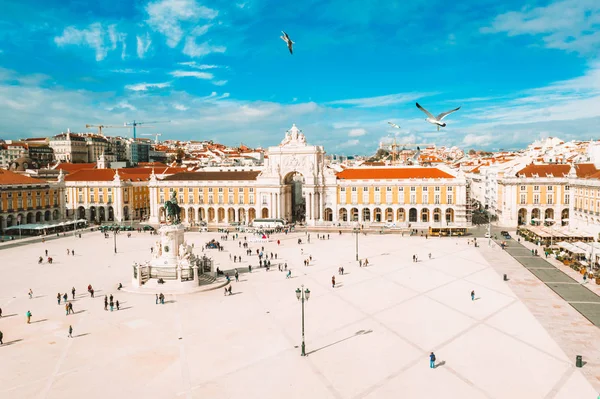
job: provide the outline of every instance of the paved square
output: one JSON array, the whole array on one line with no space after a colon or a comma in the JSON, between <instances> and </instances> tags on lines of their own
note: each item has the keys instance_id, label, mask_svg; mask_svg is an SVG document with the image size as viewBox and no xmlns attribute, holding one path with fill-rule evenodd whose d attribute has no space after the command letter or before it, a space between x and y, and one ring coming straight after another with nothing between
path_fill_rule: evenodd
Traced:
<instances>
[{"instance_id":1,"label":"paved square","mask_svg":"<svg viewBox=\"0 0 600 399\"><path fill-rule=\"evenodd\" d=\"M0 304L4 316L0 320L5 345L0 346L0 398L121 398L134 397L169 398L409 398L440 397L481 398L597 398L597 393L575 365L482 255L480 249L467 244L467 239L407 237L374 234L360 237L360 258L369 258L369 267L359 268L355 261L355 237L330 233L331 240L318 240L313 232L309 244L297 245L297 238L305 233L280 235L281 245L250 243L252 250L264 246L292 269L292 280L282 272L257 268L256 257L248 257L236 241L222 241L226 251L205 250L222 270L252 264L254 272L241 275L240 282L232 284L234 295L224 297L222 289L197 294L167 295L166 305L156 305L154 295L116 290L119 281L129 288L133 261L147 261L155 237L143 233L117 237L118 254L113 254L113 240L92 232L79 239L74 237L0 250ZM306 358L300 357L301 331L301 307L293 291L302 284L311 289L311 298L305 305ZM70 292L75 286L74 315L65 316L64 305L57 305L56 293ZM203 243L221 235L213 233L187 233L186 238L200 252ZM112 294L120 301L121 311L104 311L103 297ZM46 248L55 261L52 265L36 263ZM429 369L428 352L435 351L439 364L435 370ZM232 264L229 255L243 255L243 263ZM91 298L86 291L87 284L93 284L97 298ZM33 312L32 323L26 325L25 312ZM69 324L74 327L73 339L67 337ZM308 267L302 265L308 255L314 259ZM347 274L338 276L338 267L343 266ZM67 249L75 249L76 256L67 255ZM336 288L331 286L331 276L336 277ZM412 262L413 253L419 256L419 262ZM473 289L477 300L469 298ZM33 299L26 294L31 287Z\"/></svg>"}]
</instances>

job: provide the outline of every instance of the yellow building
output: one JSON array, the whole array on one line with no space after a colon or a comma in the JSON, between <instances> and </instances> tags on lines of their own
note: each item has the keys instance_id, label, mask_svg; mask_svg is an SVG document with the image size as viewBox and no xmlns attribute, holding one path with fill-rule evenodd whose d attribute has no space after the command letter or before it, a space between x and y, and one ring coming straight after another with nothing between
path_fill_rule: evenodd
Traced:
<instances>
[{"instance_id":1,"label":"yellow building","mask_svg":"<svg viewBox=\"0 0 600 399\"><path fill-rule=\"evenodd\" d=\"M565 225L569 224L571 212L570 210L572 194L570 180L574 178L588 176L596 172L594 164L580 164L573 166L566 164L530 164L512 176L506 176L498 180L498 207L497 212L500 224L510 226L528 224Z\"/></svg>"},{"instance_id":2,"label":"yellow building","mask_svg":"<svg viewBox=\"0 0 600 399\"><path fill-rule=\"evenodd\" d=\"M117 222L133 220L143 220L148 219L150 203L148 183L153 172L164 173L168 169L169 173L176 173L185 169L179 168L158 167L154 168L99 169L80 169L66 176L65 181L67 217L72 218L83 219L100 223L107 221L113 221Z\"/></svg>"},{"instance_id":3,"label":"yellow building","mask_svg":"<svg viewBox=\"0 0 600 399\"><path fill-rule=\"evenodd\" d=\"M164 203L174 194L182 210L181 219L184 223L193 224L204 221L210 224L249 223L256 218L268 218L285 219L289 222L305 222L310 226L354 225L358 223L366 225L389 222L402 227L424 228L428 227L465 226L470 224L466 205L467 197L465 176L435 167L367 167L347 169L337 173L326 164L323 147L308 145L303 134L293 125L280 145L269 148L264 166L259 170L225 168L221 170L176 173L163 179L156 177L150 179L150 222L159 223L166 221Z\"/></svg>"},{"instance_id":4,"label":"yellow building","mask_svg":"<svg viewBox=\"0 0 600 399\"><path fill-rule=\"evenodd\" d=\"M61 221L64 217L64 183L60 180L56 182L50 182L33 178L6 170L0 169L0 232L4 233L6 228L19 225L39 223L48 223L54 221Z\"/></svg>"}]
</instances>

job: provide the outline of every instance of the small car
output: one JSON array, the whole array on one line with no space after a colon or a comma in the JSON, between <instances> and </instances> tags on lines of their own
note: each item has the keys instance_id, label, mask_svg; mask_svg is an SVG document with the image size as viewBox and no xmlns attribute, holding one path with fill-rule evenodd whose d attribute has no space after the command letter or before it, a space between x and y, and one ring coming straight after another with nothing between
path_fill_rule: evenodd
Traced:
<instances>
[{"instance_id":1,"label":"small car","mask_svg":"<svg viewBox=\"0 0 600 399\"><path fill-rule=\"evenodd\" d=\"M486 238L490 238L491 236L489 232L486 232L484 236Z\"/></svg>"}]
</instances>

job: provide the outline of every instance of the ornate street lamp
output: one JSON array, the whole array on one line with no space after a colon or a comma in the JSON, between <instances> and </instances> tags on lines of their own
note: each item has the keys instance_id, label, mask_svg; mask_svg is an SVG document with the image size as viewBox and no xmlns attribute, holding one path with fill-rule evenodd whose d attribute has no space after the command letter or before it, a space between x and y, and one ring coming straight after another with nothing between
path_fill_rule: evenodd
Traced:
<instances>
[{"instance_id":1,"label":"ornate street lamp","mask_svg":"<svg viewBox=\"0 0 600 399\"><path fill-rule=\"evenodd\" d=\"M354 227L356 228L353 228L353 232L356 236L356 261L360 260L359 259L358 248L358 240L360 232L360 230L358 227Z\"/></svg>"},{"instance_id":2,"label":"ornate street lamp","mask_svg":"<svg viewBox=\"0 0 600 399\"><path fill-rule=\"evenodd\" d=\"M305 348L305 344L304 321L304 305L305 299L307 302L310 297L310 291L308 288L304 291L304 285L302 285L301 288L297 288L296 292L296 296L298 300L301 300L302 306L302 337L301 352L301 356L306 356Z\"/></svg>"}]
</instances>

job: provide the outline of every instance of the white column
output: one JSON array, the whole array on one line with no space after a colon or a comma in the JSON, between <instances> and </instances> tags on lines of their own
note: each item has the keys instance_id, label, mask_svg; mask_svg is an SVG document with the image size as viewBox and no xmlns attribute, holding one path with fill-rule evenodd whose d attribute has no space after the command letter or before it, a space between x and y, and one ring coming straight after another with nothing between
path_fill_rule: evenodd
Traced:
<instances>
[{"instance_id":1,"label":"white column","mask_svg":"<svg viewBox=\"0 0 600 399\"><path fill-rule=\"evenodd\" d=\"M319 221L322 222L323 222L324 207L323 195L323 191L320 191L319 194Z\"/></svg>"},{"instance_id":2,"label":"white column","mask_svg":"<svg viewBox=\"0 0 600 399\"><path fill-rule=\"evenodd\" d=\"M276 218L281 218L280 211L281 196L280 193L276 193L275 196L276 202L275 200L276 214Z\"/></svg>"},{"instance_id":3,"label":"white column","mask_svg":"<svg viewBox=\"0 0 600 399\"><path fill-rule=\"evenodd\" d=\"M312 193L308 192L306 198L306 218L307 222L312 219L312 208L311 210L312 202Z\"/></svg>"},{"instance_id":4,"label":"white column","mask_svg":"<svg viewBox=\"0 0 600 399\"><path fill-rule=\"evenodd\" d=\"M269 217L272 218L274 217L274 206L273 193L270 193L269 200Z\"/></svg>"}]
</instances>

